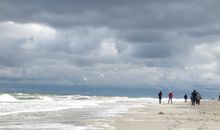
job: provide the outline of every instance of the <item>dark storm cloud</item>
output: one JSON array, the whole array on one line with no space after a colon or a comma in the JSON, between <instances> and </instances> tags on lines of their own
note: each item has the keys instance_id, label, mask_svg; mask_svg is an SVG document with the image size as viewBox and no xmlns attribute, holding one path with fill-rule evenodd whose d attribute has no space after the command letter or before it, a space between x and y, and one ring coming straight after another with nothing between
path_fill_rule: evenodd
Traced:
<instances>
[{"instance_id":1,"label":"dark storm cloud","mask_svg":"<svg viewBox=\"0 0 220 130\"><path fill-rule=\"evenodd\" d=\"M148 45L141 45L137 46L135 50L136 50L134 55L138 57L147 58L170 58L168 57L172 56L172 52L174 48L173 49L171 45L150 44L146 44Z\"/></svg>"},{"instance_id":2,"label":"dark storm cloud","mask_svg":"<svg viewBox=\"0 0 220 130\"><path fill-rule=\"evenodd\" d=\"M0 76L3 80L5 75L9 77L18 72L18 78L23 77L20 74L20 68L26 70L26 79L52 80L61 78L61 82L70 81L74 78L76 83L81 83L90 84L98 82L105 84L111 83L116 80L123 80L122 84L129 80L133 84L145 82L147 78L151 84L166 82L159 76L168 73L172 78L165 80L180 82L187 81L191 83L194 76L198 81L205 81L204 79L211 79L215 83L219 83L215 80L219 75L214 71L218 70L219 50L220 19L219 15L220 9L220 0L214 0L210 1L204 0L137 0L76 0L0 0L0 68ZM109 78L104 80L103 72ZM145 73L151 73L155 76L149 76ZM45 77L40 77L42 72ZM100 72L102 80L104 81L100 81ZM88 82L83 80L88 78ZM195 75L201 72L201 75ZM205 48L212 48L208 50Z\"/></svg>"},{"instance_id":3,"label":"dark storm cloud","mask_svg":"<svg viewBox=\"0 0 220 130\"><path fill-rule=\"evenodd\" d=\"M76 25L107 26L123 28L132 28L147 28L164 28L166 29L178 27L185 27L198 26L210 22L218 22L215 20L219 20L218 15L219 8L218 7L219 1L214 0L210 2L197 0L193 1L177 1L171 0L165 1L157 0L159 1L145 0L134 1L132 0L118 0L108 1L94 0L90 1L68 0L59 0L47 1L41 0L37 1L29 0L16 0L12 1L3 0L1 3L1 20L13 20L27 22L33 21L44 22L50 25L63 26L67 26L67 27Z\"/></svg>"},{"instance_id":4,"label":"dark storm cloud","mask_svg":"<svg viewBox=\"0 0 220 130\"><path fill-rule=\"evenodd\" d=\"M185 0L187 1L171 0L166 1L158 0L159 1L145 0L134 1L132 0L120 0L106 1L94 0L90 1L66 0L61 1L59 0L47 1L41 0L37 1L29 0L13 0L15 1L2 0L0 6L0 21L6 21L8 20L22 22L35 22L44 23L57 28L68 28L71 26L82 26L107 27L115 30L118 32L118 36L123 38L126 40L134 42L166 42L170 40L169 37L164 36L170 31L174 31L178 34L181 28L188 29L195 27L201 28L204 26L211 24L219 24L220 19L217 15L220 10L218 7L219 1L215 0L208 2L203 0L201 1L197 0L193 1ZM201 30L202 34L197 33L193 31L187 33L192 37L206 33ZM212 33L218 32L218 29L216 31Z\"/></svg>"}]
</instances>

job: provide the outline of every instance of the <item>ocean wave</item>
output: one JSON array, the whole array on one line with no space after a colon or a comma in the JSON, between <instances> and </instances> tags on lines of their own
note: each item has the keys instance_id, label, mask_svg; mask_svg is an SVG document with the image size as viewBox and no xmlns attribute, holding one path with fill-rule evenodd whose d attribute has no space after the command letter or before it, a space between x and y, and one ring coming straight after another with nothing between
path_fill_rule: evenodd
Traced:
<instances>
[{"instance_id":1,"label":"ocean wave","mask_svg":"<svg viewBox=\"0 0 220 130\"><path fill-rule=\"evenodd\" d=\"M29 94L21 93L15 93L16 95L21 96L27 96Z\"/></svg>"},{"instance_id":2,"label":"ocean wave","mask_svg":"<svg viewBox=\"0 0 220 130\"><path fill-rule=\"evenodd\" d=\"M87 96L77 95L70 95L66 97L68 98L66 99L71 100L87 100L91 99L91 96Z\"/></svg>"},{"instance_id":3,"label":"ocean wave","mask_svg":"<svg viewBox=\"0 0 220 130\"><path fill-rule=\"evenodd\" d=\"M74 97L74 99L81 100L89 100L91 98L88 96L77 96L79 97Z\"/></svg>"},{"instance_id":4,"label":"ocean wave","mask_svg":"<svg viewBox=\"0 0 220 130\"><path fill-rule=\"evenodd\" d=\"M47 103L47 101L51 102L55 100L54 99L48 96L41 96L39 97L42 101L46 101Z\"/></svg>"}]
</instances>

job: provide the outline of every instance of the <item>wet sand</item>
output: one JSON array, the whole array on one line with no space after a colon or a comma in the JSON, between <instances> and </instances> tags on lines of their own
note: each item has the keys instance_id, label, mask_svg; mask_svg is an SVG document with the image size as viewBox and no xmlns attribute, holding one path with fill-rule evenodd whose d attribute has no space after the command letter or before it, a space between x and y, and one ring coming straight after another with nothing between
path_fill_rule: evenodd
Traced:
<instances>
[{"instance_id":1,"label":"wet sand","mask_svg":"<svg viewBox=\"0 0 220 130\"><path fill-rule=\"evenodd\" d=\"M153 104L147 106L143 108L130 110L129 112L114 120L113 127L114 125L115 130L220 130L220 102L216 101L203 101L200 106L191 106L190 102L186 103L182 102L170 104L153 105Z\"/></svg>"}]
</instances>

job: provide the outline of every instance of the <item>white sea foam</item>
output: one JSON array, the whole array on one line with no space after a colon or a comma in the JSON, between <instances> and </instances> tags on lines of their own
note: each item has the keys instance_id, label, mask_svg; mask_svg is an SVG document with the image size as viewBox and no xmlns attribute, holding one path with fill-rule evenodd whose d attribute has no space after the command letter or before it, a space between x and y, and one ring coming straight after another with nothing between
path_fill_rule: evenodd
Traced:
<instances>
[{"instance_id":1,"label":"white sea foam","mask_svg":"<svg viewBox=\"0 0 220 130\"><path fill-rule=\"evenodd\" d=\"M40 100L35 100L25 101L17 103L16 102L9 104L3 104L1 105L5 107L4 108L0 106L0 115L7 115L23 113L34 113L41 112L58 111L68 109L74 109L85 108L94 107L98 105L95 101L91 102L92 101L88 101L70 100L72 101L59 100L55 101L53 98L43 97L46 99Z\"/></svg>"},{"instance_id":2,"label":"white sea foam","mask_svg":"<svg viewBox=\"0 0 220 130\"><path fill-rule=\"evenodd\" d=\"M35 128L40 129L49 129L64 130L86 130L87 128L83 126L77 126L68 124L54 123L45 123L41 124L26 124L18 125L4 126L0 126L1 129L26 129L30 130Z\"/></svg>"},{"instance_id":3,"label":"white sea foam","mask_svg":"<svg viewBox=\"0 0 220 130\"><path fill-rule=\"evenodd\" d=\"M23 95L23 93L17 93L17 95Z\"/></svg>"},{"instance_id":4,"label":"white sea foam","mask_svg":"<svg viewBox=\"0 0 220 130\"><path fill-rule=\"evenodd\" d=\"M0 102L14 102L18 100L14 97L8 94L4 94L0 95Z\"/></svg>"}]
</instances>

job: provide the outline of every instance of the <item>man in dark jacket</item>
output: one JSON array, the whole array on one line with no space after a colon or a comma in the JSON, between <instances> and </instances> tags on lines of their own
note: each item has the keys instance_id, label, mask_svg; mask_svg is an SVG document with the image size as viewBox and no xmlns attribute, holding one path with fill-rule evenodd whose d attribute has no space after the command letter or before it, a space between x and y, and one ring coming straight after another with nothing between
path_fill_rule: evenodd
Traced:
<instances>
[{"instance_id":1,"label":"man in dark jacket","mask_svg":"<svg viewBox=\"0 0 220 130\"><path fill-rule=\"evenodd\" d=\"M187 102L187 94L184 95L185 102Z\"/></svg>"},{"instance_id":2,"label":"man in dark jacket","mask_svg":"<svg viewBox=\"0 0 220 130\"><path fill-rule=\"evenodd\" d=\"M195 106L196 98L197 93L195 89L191 94L191 98L192 106Z\"/></svg>"},{"instance_id":3,"label":"man in dark jacket","mask_svg":"<svg viewBox=\"0 0 220 130\"><path fill-rule=\"evenodd\" d=\"M159 100L159 104L161 104L162 96L163 95L161 91L158 93Z\"/></svg>"}]
</instances>

